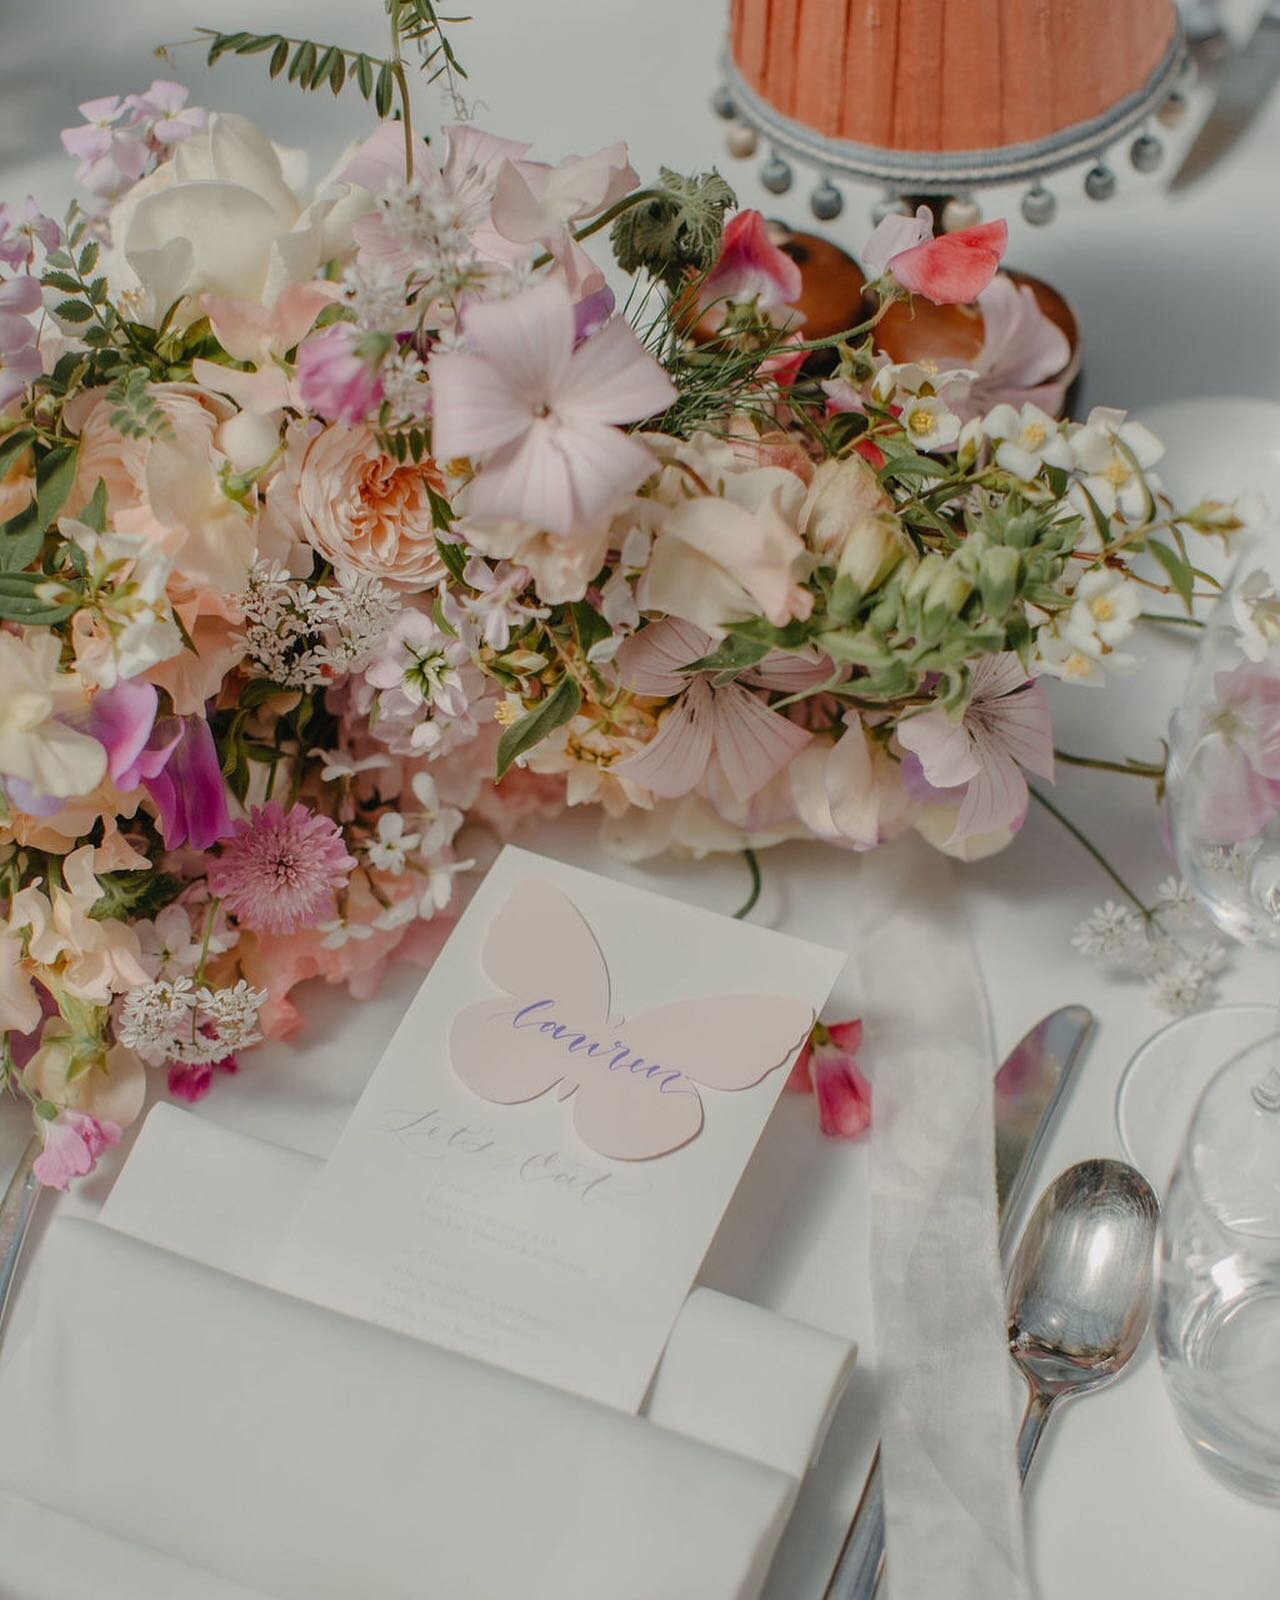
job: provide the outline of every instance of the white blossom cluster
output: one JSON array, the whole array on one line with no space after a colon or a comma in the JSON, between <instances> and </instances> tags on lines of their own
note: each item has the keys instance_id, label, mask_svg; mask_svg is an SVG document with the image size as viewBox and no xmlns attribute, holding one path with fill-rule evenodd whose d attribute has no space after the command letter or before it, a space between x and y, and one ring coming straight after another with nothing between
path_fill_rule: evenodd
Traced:
<instances>
[{"instance_id":1,"label":"white blossom cluster","mask_svg":"<svg viewBox=\"0 0 1280 1600\"><path fill-rule=\"evenodd\" d=\"M315 689L361 669L369 660L401 606L392 589L367 576L346 570L337 573L333 584L316 586L292 578L273 562L257 561L240 600L247 659L265 678L286 688Z\"/></svg>"},{"instance_id":2,"label":"white blossom cluster","mask_svg":"<svg viewBox=\"0 0 1280 1600\"><path fill-rule=\"evenodd\" d=\"M1218 978L1227 962L1227 946L1218 939L1198 906L1190 887L1182 880L1172 876L1158 885L1155 901L1146 915L1108 900L1077 926L1070 941L1080 954L1123 975L1143 980L1153 1001L1161 1008L1178 1016L1202 1008L1213 999Z\"/></svg>"},{"instance_id":3,"label":"white blossom cluster","mask_svg":"<svg viewBox=\"0 0 1280 1600\"><path fill-rule=\"evenodd\" d=\"M116 1038L152 1065L175 1061L194 1066L217 1062L261 1040L257 1016L267 997L266 991L255 989L242 979L229 989L214 989L204 985L197 989L192 979L184 976L171 979L158 979L130 990L122 1002L116 1025Z\"/></svg>"}]
</instances>

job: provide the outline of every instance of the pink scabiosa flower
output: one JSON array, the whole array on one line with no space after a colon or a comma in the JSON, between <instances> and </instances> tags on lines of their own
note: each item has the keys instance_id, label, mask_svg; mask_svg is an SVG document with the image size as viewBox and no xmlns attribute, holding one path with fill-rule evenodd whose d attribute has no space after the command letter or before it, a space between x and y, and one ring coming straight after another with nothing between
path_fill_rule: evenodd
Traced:
<instances>
[{"instance_id":1,"label":"pink scabiosa flower","mask_svg":"<svg viewBox=\"0 0 1280 1600\"><path fill-rule=\"evenodd\" d=\"M297 350L296 370L301 396L307 409L326 420L355 426L375 414L384 396L380 366L391 344L386 334L363 332L349 323L336 323L305 340Z\"/></svg>"},{"instance_id":2,"label":"pink scabiosa flower","mask_svg":"<svg viewBox=\"0 0 1280 1600\"><path fill-rule=\"evenodd\" d=\"M594 525L617 500L634 490L657 468L654 456L639 440L622 432L618 424L639 421L667 408L677 393L663 369L645 350L627 322L616 316L575 348L574 306L567 286L558 278L550 278L504 301L474 304L463 313L463 330L473 351L435 351L428 365L433 396L433 451L437 460L479 456L483 464L467 491L467 514L481 520L511 520L566 537L578 526Z\"/></svg>"},{"instance_id":3,"label":"pink scabiosa flower","mask_svg":"<svg viewBox=\"0 0 1280 1600\"><path fill-rule=\"evenodd\" d=\"M287 812L275 801L252 807L248 821L236 821L232 838L224 843L218 860L211 865L208 875L210 892L222 899L228 911L251 931L288 935L313 926L332 909L334 892L344 887L357 862L346 850L340 828L328 818L313 813L298 802Z\"/></svg>"},{"instance_id":4,"label":"pink scabiosa flower","mask_svg":"<svg viewBox=\"0 0 1280 1600\"><path fill-rule=\"evenodd\" d=\"M921 206L914 217L887 216L878 224L860 254L864 266L872 275L890 275L904 288L939 305L974 302L992 281L1007 245L1007 224L1002 220L932 237L933 217L928 207Z\"/></svg>"},{"instance_id":5,"label":"pink scabiosa flower","mask_svg":"<svg viewBox=\"0 0 1280 1600\"><path fill-rule=\"evenodd\" d=\"M35 1177L44 1186L66 1191L70 1178L84 1176L91 1172L103 1150L118 1143L122 1130L113 1120L100 1121L91 1115L65 1108L54 1119L37 1118L44 1148L31 1167Z\"/></svg>"},{"instance_id":6,"label":"pink scabiosa flower","mask_svg":"<svg viewBox=\"0 0 1280 1600\"><path fill-rule=\"evenodd\" d=\"M871 1121L871 1087L857 1066L855 1057L861 1043L862 1023L857 1018L843 1022L816 1025L793 1066L787 1085L790 1090L817 1093L821 1132L833 1137L854 1137L866 1131Z\"/></svg>"}]
</instances>

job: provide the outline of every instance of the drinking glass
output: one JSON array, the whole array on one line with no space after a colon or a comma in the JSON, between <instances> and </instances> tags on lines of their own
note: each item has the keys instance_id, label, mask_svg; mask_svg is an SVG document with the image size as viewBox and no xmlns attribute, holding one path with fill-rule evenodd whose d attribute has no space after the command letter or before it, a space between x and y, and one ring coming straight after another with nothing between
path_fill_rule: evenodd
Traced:
<instances>
[{"instance_id":1,"label":"drinking glass","mask_svg":"<svg viewBox=\"0 0 1280 1600\"><path fill-rule=\"evenodd\" d=\"M1205 1463L1233 1488L1280 1505L1280 1036L1272 1035L1250 1046L1216 1074L1202 1094L1172 1176L1163 1210L1156 1310L1156 1346L1180 1426Z\"/></svg>"}]
</instances>

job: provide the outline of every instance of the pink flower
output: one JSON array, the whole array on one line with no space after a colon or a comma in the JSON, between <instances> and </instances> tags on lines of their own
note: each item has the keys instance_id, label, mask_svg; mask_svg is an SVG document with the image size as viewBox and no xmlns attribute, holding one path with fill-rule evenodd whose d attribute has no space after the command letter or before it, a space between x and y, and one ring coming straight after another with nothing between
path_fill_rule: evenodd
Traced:
<instances>
[{"instance_id":1,"label":"pink flower","mask_svg":"<svg viewBox=\"0 0 1280 1600\"><path fill-rule=\"evenodd\" d=\"M926 781L936 789L964 789L950 843L1022 823L1029 798L1023 767L1052 782L1054 774L1052 735L1048 706L1041 686L1027 681L1025 671L1015 653L979 658L970 668L971 694L960 723L953 722L940 707L899 721L895 731L899 744L918 758Z\"/></svg>"},{"instance_id":2,"label":"pink flower","mask_svg":"<svg viewBox=\"0 0 1280 1600\"><path fill-rule=\"evenodd\" d=\"M140 178L152 155L146 141L134 131L135 117L120 96L108 96L84 102L77 108L86 121L83 126L61 130L63 149L80 160L75 175L78 184L102 198L114 198Z\"/></svg>"},{"instance_id":3,"label":"pink flower","mask_svg":"<svg viewBox=\"0 0 1280 1600\"><path fill-rule=\"evenodd\" d=\"M862 1021L854 1019L840 1023L817 1024L796 1060L786 1088L801 1092L817 1092L821 1132L834 1137L854 1137L866 1131L871 1122L871 1088L854 1060L862 1038Z\"/></svg>"},{"instance_id":4,"label":"pink flower","mask_svg":"<svg viewBox=\"0 0 1280 1600\"><path fill-rule=\"evenodd\" d=\"M164 757L156 770L149 770L155 763L142 756L137 763L138 777L159 811L164 845L169 850L184 844L202 851L232 832L221 765L211 731L203 715L163 720L153 728L149 744L155 755Z\"/></svg>"},{"instance_id":5,"label":"pink flower","mask_svg":"<svg viewBox=\"0 0 1280 1600\"><path fill-rule=\"evenodd\" d=\"M1061 411L1067 385L1062 376L1071 358L1071 347L1058 325L1041 310L1033 290L999 272L976 299L983 318L984 340L982 349L971 362L939 363L942 367L963 365L977 373L967 396L957 401L955 408L964 420L986 414L1000 404L1033 404L1052 416Z\"/></svg>"},{"instance_id":6,"label":"pink flower","mask_svg":"<svg viewBox=\"0 0 1280 1600\"><path fill-rule=\"evenodd\" d=\"M635 188L639 178L629 163L625 143L618 142L586 157L570 156L553 168L543 163L508 159L499 167L492 201L491 220L496 231L512 243L558 248L566 239L572 224L607 209Z\"/></svg>"},{"instance_id":7,"label":"pink flower","mask_svg":"<svg viewBox=\"0 0 1280 1600\"><path fill-rule=\"evenodd\" d=\"M29 269L33 261L37 241L46 251L55 250L61 241L61 230L54 220L40 212L33 198L28 195L21 217L15 207L0 202L0 261L11 269Z\"/></svg>"},{"instance_id":8,"label":"pink flower","mask_svg":"<svg viewBox=\"0 0 1280 1600\"><path fill-rule=\"evenodd\" d=\"M299 802L287 812L274 800L261 807L252 807L248 821L236 821L232 838L223 844L220 855L207 872L210 891L223 900L228 911L247 927L262 933L289 934L313 926L332 908L334 892L344 887L358 862L347 853L340 828L328 818L313 813Z\"/></svg>"},{"instance_id":9,"label":"pink flower","mask_svg":"<svg viewBox=\"0 0 1280 1600\"><path fill-rule=\"evenodd\" d=\"M238 1072L238 1064L235 1055L231 1054L215 1062L189 1063L174 1061L169 1064L167 1078L168 1091L177 1098L191 1104L197 1103L209 1093L215 1071L231 1075Z\"/></svg>"},{"instance_id":10,"label":"pink flower","mask_svg":"<svg viewBox=\"0 0 1280 1600\"><path fill-rule=\"evenodd\" d=\"M711 636L686 621L670 617L650 625L624 643L616 658L619 677L625 686L642 695L677 698L664 715L654 737L636 753L615 764L612 774L664 798L677 798L702 785L724 793L742 802L760 790L808 744L811 735L769 707L763 697L736 681L716 687L713 672L689 673L680 669L708 654L715 647ZM767 656L752 676L760 683L766 682L772 661ZM778 670L794 664L794 658L783 657ZM829 662L821 671L830 676Z\"/></svg>"},{"instance_id":11,"label":"pink flower","mask_svg":"<svg viewBox=\"0 0 1280 1600\"><path fill-rule=\"evenodd\" d=\"M1188 798L1189 832L1222 845L1240 843L1256 836L1280 810L1280 674L1246 662L1230 670L1215 673L1213 683L1215 697L1183 762L1183 782ZM1175 726L1189 715L1185 710L1176 713Z\"/></svg>"},{"instance_id":12,"label":"pink flower","mask_svg":"<svg viewBox=\"0 0 1280 1600\"><path fill-rule=\"evenodd\" d=\"M148 749L148 742L153 729L159 694L152 684L137 678L119 680L112 688L98 691L91 702L85 729L107 751L107 772L112 782L124 793L138 786L143 775L153 776L163 769L177 737L159 749Z\"/></svg>"},{"instance_id":13,"label":"pink flower","mask_svg":"<svg viewBox=\"0 0 1280 1600\"><path fill-rule=\"evenodd\" d=\"M35 328L27 316L42 305L41 286L35 278L23 275L0 283L0 408L25 390L41 372L42 365L36 342Z\"/></svg>"},{"instance_id":14,"label":"pink flower","mask_svg":"<svg viewBox=\"0 0 1280 1600\"><path fill-rule=\"evenodd\" d=\"M91 1172L103 1150L118 1143L121 1135L121 1126L110 1120L101 1121L80 1111L63 1109L54 1120L38 1119L44 1148L33 1164L32 1170L38 1181L48 1187L65 1191L71 1178L84 1176Z\"/></svg>"},{"instance_id":15,"label":"pink flower","mask_svg":"<svg viewBox=\"0 0 1280 1600\"><path fill-rule=\"evenodd\" d=\"M202 108L185 106L190 91L183 85L169 80L154 80L145 94L127 96L125 108L132 113L134 130L164 147L183 142L208 124L208 112Z\"/></svg>"},{"instance_id":16,"label":"pink flower","mask_svg":"<svg viewBox=\"0 0 1280 1600\"><path fill-rule=\"evenodd\" d=\"M1007 224L1002 220L932 237L933 216L928 207L921 206L913 219L891 214L880 221L861 253L866 269L878 275L888 274L912 294L918 294L936 304L970 303L991 283L1007 245Z\"/></svg>"},{"instance_id":17,"label":"pink flower","mask_svg":"<svg viewBox=\"0 0 1280 1600\"><path fill-rule=\"evenodd\" d=\"M799 265L769 239L766 221L758 210L745 210L737 213L725 228L719 260L698 289L697 306L701 313L716 305L754 301L761 311L771 311L795 306L803 289Z\"/></svg>"},{"instance_id":18,"label":"pink flower","mask_svg":"<svg viewBox=\"0 0 1280 1600\"><path fill-rule=\"evenodd\" d=\"M307 409L330 421L355 425L368 419L380 406L383 394L380 364L387 347L386 340L375 335L376 350L366 349L370 338L349 323L336 323L303 342L297 350L296 371L302 400Z\"/></svg>"},{"instance_id":19,"label":"pink flower","mask_svg":"<svg viewBox=\"0 0 1280 1600\"><path fill-rule=\"evenodd\" d=\"M478 455L484 462L468 493L468 511L478 519L513 520L565 535L577 524L593 524L618 499L636 489L657 465L648 449L614 425L640 420L666 408L677 394L668 377L619 316L574 349L574 307L567 287L553 277L508 300L474 305L464 313L463 328L476 353L435 352L429 366L434 399L433 449L438 460Z\"/></svg>"}]
</instances>

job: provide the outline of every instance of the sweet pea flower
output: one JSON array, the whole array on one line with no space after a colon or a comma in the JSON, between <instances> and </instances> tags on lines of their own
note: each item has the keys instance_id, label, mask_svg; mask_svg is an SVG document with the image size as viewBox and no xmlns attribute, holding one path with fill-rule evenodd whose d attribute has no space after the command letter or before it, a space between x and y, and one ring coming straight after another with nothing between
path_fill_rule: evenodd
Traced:
<instances>
[{"instance_id":1,"label":"sweet pea flower","mask_svg":"<svg viewBox=\"0 0 1280 1600\"><path fill-rule=\"evenodd\" d=\"M434 403L433 449L438 461L478 455L483 462L468 492L468 513L480 519L511 520L566 535L578 524L591 524L656 469L651 451L617 427L663 411L677 395L669 378L619 316L574 349L574 311L568 288L554 277L504 301L471 305L463 314L463 330L475 353L435 351L429 367Z\"/></svg>"},{"instance_id":2,"label":"sweet pea flower","mask_svg":"<svg viewBox=\"0 0 1280 1600\"><path fill-rule=\"evenodd\" d=\"M1062 409L1067 386L1061 377L1071 358L1070 343L1055 322L1042 311L1032 289L999 272L976 298L983 321L984 345L971 364L973 376L968 395L960 410L966 420L995 407L1012 407L1056 413ZM1056 424L1050 420L1051 436L1058 438Z\"/></svg>"},{"instance_id":3,"label":"sweet pea flower","mask_svg":"<svg viewBox=\"0 0 1280 1600\"><path fill-rule=\"evenodd\" d=\"M303 342L298 348L296 366L299 391L305 408L327 420L353 425L366 421L377 412L383 397L380 365L390 345L385 336L365 334L350 323L335 323Z\"/></svg>"},{"instance_id":4,"label":"sweet pea flower","mask_svg":"<svg viewBox=\"0 0 1280 1600\"><path fill-rule=\"evenodd\" d=\"M41 285L34 277L22 275L0 283L0 409L26 390L43 369L37 346L35 326L27 318L42 305Z\"/></svg>"},{"instance_id":5,"label":"sweet pea flower","mask_svg":"<svg viewBox=\"0 0 1280 1600\"><path fill-rule=\"evenodd\" d=\"M1007 224L1001 220L933 237L933 216L929 208L921 205L913 219L891 214L880 221L861 252L863 264L873 275L893 277L900 286L937 304L969 303L977 299L993 279L1007 244Z\"/></svg>"},{"instance_id":6,"label":"sweet pea flower","mask_svg":"<svg viewBox=\"0 0 1280 1600\"><path fill-rule=\"evenodd\" d=\"M619 680L638 694L666 698L677 697L660 722L656 735L637 752L614 765L613 775L663 798L678 798L701 786L724 790L736 800L746 800L761 789L810 742L810 734L768 706L764 699L737 681L716 686L713 673L681 670L714 649L712 636L688 622L668 616L625 641L616 658ZM757 683L766 683L773 666L784 672L795 658L772 659L766 656L752 676ZM825 678L830 675L830 663L809 668Z\"/></svg>"},{"instance_id":7,"label":"sweet pea flower","mask_svg":"<svg viewBox=\"0 0 1280 1600\"><path fill-rule=\"evenodd\" d=\"M489 220L498 233L513 243L558 248L567 238L573 224L608 209L637 187L639 177L630 165L625 143L617 142L586 157L570 156L554 167L541 163L509 158L502 162L495 183Z\"/></svg>"},{"instance_id":8,"label":"sweet pea flower","mask_svg":"<svg viewBox=\"0 0 1280 1600\"><path fill-rule=\"evenodd\" d=\"M1029 682L1016 653L980 658L970 668L971 695L959 722L954 722L941 707L903 719L895 729L899 745L919 759L925 780L935 789L963 789L950 842L957 843L970 836L1021 824L1029 798L1023 767L1052 782L1054 773L1052 735L1049 714L1042 687Z\"/></svg>"},{"instance_id":9,"label":"sweet pea flower","mask_svg":"<svg viewBox=\"0 0 1280 1600\"><path fill-rule=\"evenodd\" d=\"M97 918L91 915L103 892L95 874L95 848L87 843L66 856L61 867L62 884L52 889L48 897L35 885L29 885L12 898L9 927L28 930L28 956L45 967L61 964L60 981L70 994L96 1005L106 1005L114 995L148 980L134 927L115 918Z\"/></svg>"},{"instance_id":10,"label":"sweet pea flower","mask_svg":"<svg viewBox=\"0 0 1280 1600\"><path fill-rule=\"evenodd\" d=\"M36 1118L44 1147L32 1166L33 1174L42 1185L65 1191L71 1178L85 1176L94 1169L103 1149L118 1144L122 1131L118 1124L109 1120L101 1122L94 1117L76 1110L62 1109L54 1119Z\"/></svg>"},{"instance_id":11,"label":"sweet pea flower","mask_svg":"<svg viewBox=\"0 0 1280 1600\"><path fill-rule=\"evenodd\" d=\"M787 1088L801 1092L815 1092L817 1096L821 1131L828 1136L850 1138L864 1133L870 1127L872 1092L855 1059L862 1040L862 1022L854 1019L845 1022L816 1025L796 1060L787 1082Z\"/></svg>"},{"instance_id":12,"label":"sweet pea flower","mask_svg":"<svg viewBox=\"0 0 1280 1600\"><path fill-rule=\"evenodd\" d=\"M101 743L72 724L86 712L88 703L78 675L59 671L61 641L44 629L23 637L0 630L0 682L5 687L0 699L0 776L23 783L35 796L62 798L90 793L106 774L107 756Z\"/></svg>"},{"instance_id":13,"label":"sweet pea flower","mask_svg":"<svg viewBox=\"0 0 1280 1600\"><path fill-rule=\"evenodd\" d=\"M87 732L103 746L107 756L107 772L113 784L124 793L136 788L145 777L153 777L163 770L177 741L176 730L171 741L149 746L158 704L158 693L153 685L141 679L122 679L111 688L100 690L91 702L85 727Z\"/></svg>"},{"instance_id":14,"label":"sweet pea flower","mask_svg":"<svg viewBox=\"0 0 1280 1600\"><path fill-rule=\"evenodd\" d=\"M719 259L698 288L697 307L700 313L730 303L754 302L761 312L774 313L795 307L803 290L799 265L770 239L766 220L758 210L745 210L737 213L725 227ZM780 319L794 323L802 320L794 313L790 318Z\"/></svg>"},{"instance_id":15,"label":"sweet pea flower","mask_svg":"<svg viewBox=\"0 0 1280 1600\"><path fill-rule=\"evenodd\" d=\"M150 741L156 751L167 750L167 756L158 772L139 767L140 780L158 809L164 846L170 850L184 844L201 851L231 834L232 830L220 760L208 723L202 715L162 720L154 729Z\"/></svg>"},{"instance_id":16,"label":"sweet pea flower","mask_svg":"<svg viewBox=\"0 0 1280 1600\"><path fill-rule=\"evenodd\" d=\"M133 116L122 96L106 96L80 103L78 109L85 122L82 126L61 130L61 141L67 153L80 159L74 176L80 186L101 198L113 198L138 180L147 167L151 154L145 140L136 136Z\"/></svg>"}]
</instances>

